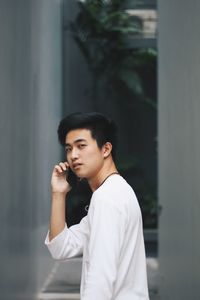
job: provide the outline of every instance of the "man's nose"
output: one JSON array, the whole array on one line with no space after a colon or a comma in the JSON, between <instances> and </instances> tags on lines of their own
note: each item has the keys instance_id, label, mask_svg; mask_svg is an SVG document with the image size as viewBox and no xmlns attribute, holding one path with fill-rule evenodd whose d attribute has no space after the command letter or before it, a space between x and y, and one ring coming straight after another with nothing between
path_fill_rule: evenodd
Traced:
<instances>
[{"instance_id":1,"label":"man's nose","mask_svg":"<svg viewBox=\"0 0 200 300\"><path fill-rule=\"evenodd\" d=\"M71 150L71 159L74 160L78 158L78 149L74 148Z\"/></svg>"}]
</instances>

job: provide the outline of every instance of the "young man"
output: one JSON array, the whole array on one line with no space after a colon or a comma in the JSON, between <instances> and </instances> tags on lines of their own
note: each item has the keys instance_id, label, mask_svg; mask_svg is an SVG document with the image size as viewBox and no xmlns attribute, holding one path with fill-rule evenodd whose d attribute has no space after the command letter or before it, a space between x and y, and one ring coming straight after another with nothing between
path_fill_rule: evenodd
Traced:
<instances>
[{"instance_id":1,"label":"young man","mask_svg":"<svg viewBox=\"0 0 200 300\"><path fill-rule=\"evenodd\" d=\"M146 271L146 264L141 213L137 199L131 187L118 172L114 162L116 143L116 128L113 122L99 113L75 113L63 119L60 123L58 130L58 137L66 152L66 162L62 162L55 166L53 170L51 183L52 189L52 206L50 222L50 229L47 235L45 242L54 259L63 260L83 254L83 260L81 286L81 300L149 300ZM66 179L66 173L69 168L80 178L86 178L93 192L87 216L83 218L79 224L68 227L65 221L65 199L71 188Z\"/></svg>"}]
</instances>

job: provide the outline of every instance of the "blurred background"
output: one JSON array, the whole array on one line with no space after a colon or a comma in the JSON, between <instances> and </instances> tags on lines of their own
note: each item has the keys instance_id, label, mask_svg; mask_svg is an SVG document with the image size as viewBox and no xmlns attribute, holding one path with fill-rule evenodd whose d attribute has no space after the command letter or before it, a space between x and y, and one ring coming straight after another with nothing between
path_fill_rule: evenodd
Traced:
<instances>
[{"instance_id":1,"label":"blurred background","mask_svg":"<svg viewBox=\"0 0 200 300\"><path fill-rule=\"evenodd\" d=\"M79 289L81 269L81 257L61 264L53 261L43 243L48 229L50 209L50 179L53 165L64 158L64 151L58 143L56 129L61 118L69 113L76 112L98 111L107 115L114 119L118 125L119 139L117 162L118 169L135 190L142 212L143 217L149 287L151 300L199 300L200 256L200 224L198 215L200 211L200 162L198 158L200 151L199 119L200 107L200 76L199 72L200 64L199 54L200 44L199 34L200 23L198 14L200 7L199 1L127 0L0 0L0 128L1 132L0 153L1 172L0 189L0 242L0 300L42 299L79 299ZM86 183L82 182L78 187L71 192L67 205L66 216L69 225L77 223L87 212L91 192Z\"/></svg>"}]
</instances>

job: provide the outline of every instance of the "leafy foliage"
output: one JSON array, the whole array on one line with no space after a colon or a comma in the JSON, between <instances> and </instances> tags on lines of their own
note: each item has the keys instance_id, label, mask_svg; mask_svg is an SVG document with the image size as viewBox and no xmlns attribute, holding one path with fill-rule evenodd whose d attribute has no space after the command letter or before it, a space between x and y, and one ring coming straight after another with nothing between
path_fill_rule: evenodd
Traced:
<instances>
[{"instance_id":1,"label":"leafy foliage","mask_svg":"<svg viewBox=\"0 0 200 300\"><path fill-rule=\"evenodd\" d=\"M94 83L93 88L96 88L98 81L103 78L104 82L112 89L120 82L136 96L143 100L147 100L144 93L143 81L139 73L138 69L143 62L141 58L144 54L144 50L127 48L127 40L134 37L138 37L142 31L142 23L138 17L130 16L126 11L121 8L124 1L120 0L86 0L84 1L78 1L79 11L75 20L71 22L69 27L72 35L85 58L89 69L93 76ZM156 53L150 52L147 48L145 56L156 57ZM149 98L147 102L152 104Z\"/></svg>"},{"instance_id":2,"label":"leafy foliage","mask_svg":"<svg viewBox=\"0 0 200 300\"><path fill-rule=\"evenodd\" d=\"M83 55L87 64L88 68L92 75L93 84L91 97L94 104L97 100L100 86L106 91L118 107L123 114L128 116L131 111L135 110L135 106L140 106L141 111L146 106L150 107L156 112L156 72L157 74L156 66L157 54L155 49L147 48L145 49L134 47L134 40L141 37L142 29L142 23L140 19L129 14L123 9L124 0L89 0L81 1L77 1L79 9L78 13L74 21L70 22L69 26L69 30ZM156 227L156 187L149 185L146 179L142 168L140 164L140 159L131 153L132 159L130 158L123 162L121 160L118 165L121 173L127 174L134 178L134 182L140 182L135 186L139 201L141 201L141 206L144 218L144 223L145 227ZM133 47L128 46L131 39ZM133 106L134 102L138 104Z\"/></svg>"}]
</instances>

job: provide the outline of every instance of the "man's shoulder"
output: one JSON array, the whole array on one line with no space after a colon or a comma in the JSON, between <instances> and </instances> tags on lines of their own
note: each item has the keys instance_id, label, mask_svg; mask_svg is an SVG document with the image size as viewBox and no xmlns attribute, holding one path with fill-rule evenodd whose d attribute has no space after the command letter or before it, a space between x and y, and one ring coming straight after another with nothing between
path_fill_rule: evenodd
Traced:
<instances>
[{"instance_id":1,"label":"man's shoulder","mask_svg":"<svg viewBox=\"0 0 200 300\"><path fill-rule=\"evenodd\" d=\"M102 193L103 194L110 194L108 195L113 196L116 198L124 196L133 196L134 194L134 192L132 188L124 178L120 175L116 175L109 178L98 192Z\"/></svg>"},{"instance_id":2,"label":"man's shoulder","mask_svg":"<svg viewBox=\"0 0 200 300\"><path fill-rule=\"evenodd\" d=\"M116 175L115 176L111 176L101 187L94 192L92 198L91 202L96 203L101 201L101 205L107 204L106 205L110 204L112 206L117 207L123 210L123 208L129 209L128 208L128 207L134 205L134 202L137 206L137 199L135 194L132 188L122 176Z\"/></svg>"}]
</instances>

